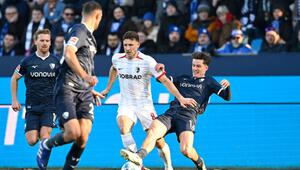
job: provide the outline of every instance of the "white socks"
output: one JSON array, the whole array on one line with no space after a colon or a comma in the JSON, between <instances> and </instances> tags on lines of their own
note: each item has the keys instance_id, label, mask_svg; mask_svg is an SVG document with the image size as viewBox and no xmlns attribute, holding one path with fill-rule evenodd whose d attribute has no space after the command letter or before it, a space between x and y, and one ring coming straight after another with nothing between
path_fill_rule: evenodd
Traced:
<instances>
[{"instance_id":1,"label":"white socks","mask_svg":"<svg viewBox=\"0 0 300 170\"><path fill-rule=\"evenodd\" d=\"M122 135L121 133L121 137L124 148L129 150L133 152L137 152L137 147L134 139L131 133L129 133Z\"/></svg>"},{"instance_id":2,"label":"white socks","mask_svg":"<svg viewBox=\"0 0 300 170\"><path fill-rule=\"evenodd\" d=\"M162 158L164 162L165 170L173 170L172 164L170 151L169 147L167 143L165 143L164 147L162 149L158 149L159 154L161 158Z\"/></svg>"}]
</instances>

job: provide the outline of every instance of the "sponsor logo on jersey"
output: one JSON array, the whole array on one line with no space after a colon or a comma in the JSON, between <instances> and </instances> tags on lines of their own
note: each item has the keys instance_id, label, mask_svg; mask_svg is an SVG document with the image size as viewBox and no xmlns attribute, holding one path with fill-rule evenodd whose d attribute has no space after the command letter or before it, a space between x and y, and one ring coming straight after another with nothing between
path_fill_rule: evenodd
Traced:
<instances>
[{"instance_id":1,"label":"sponsor logo on jersey","mask_svg":"<svg viewBox=\"0 0 300 170\"><path fill-rule=\"evenodd\" d=\"M30 72L30 76L33 77L55 77L56 75L56 73L54 72Z\"/></svg>"},{"instance_id":2,"label":"sponsor logo on jersey","mask_svg":"<svg viewBox=\"0 0 300 170\"><path fill-rule=\"evenodd\" d=\"M194 88L198 88L202 89L203 88L202 84L198 84L184 83L180 83L180 87L185 87L189 88L190 87Z\"/></svg>"},{"instance_id":3,"label":"sponsor logo on jersey","mask_svg":"<svg viewBox=\"0 0 300 170\"><path fill-rule=\"evenodd\" d=\"M55 63L50 63L49 65L51 69L54 69L55 67Z\"/></svg>"},{"instance_id":4,"label":"sponsor logo on jersey","mask_svg":"<svg viewBox=\"0 0 300 170\"><path fill-rule=\"evenodd\" d=\"M96 47L94 46L90 46L89 48L92 53L95 54L97 53Z\"/></svg>"},{"instance_id":5,"label":"sponsor logo on jersey","mask_svg":"<svg viewBox=\"0 0 300 170\"><path fill-rule=\"evenodd\" d=\"M141 79L142 77L142 75L138 75L124 74L119 74L119 77L123 79Z\"/></svg>"},{"instance_id":6,"label":"sponsor logo on jersey","mask_svg":"<svg viewBox=\"0 0 300 170\"><path fill-rule=\"evenodd\" d=\"M32 65L32 69L33 67L34 69L38 67L38 65Z\"/></svg>"}]
</instances>

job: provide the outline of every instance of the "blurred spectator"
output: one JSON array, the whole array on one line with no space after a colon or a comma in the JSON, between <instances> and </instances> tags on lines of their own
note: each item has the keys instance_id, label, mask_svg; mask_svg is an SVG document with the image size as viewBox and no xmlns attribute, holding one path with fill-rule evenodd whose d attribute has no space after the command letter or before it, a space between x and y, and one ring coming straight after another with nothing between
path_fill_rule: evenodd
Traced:
<instances>
[{"instance_id":1,"label":"blurred spectator","mask_svg":"<svg viewBox=\"0 0 300 170\"><path fill-rule=\"evenodd\" d=\"M107 31L106 35L110 32L117 32L119 33L119 37L122 37L125 32L128 31L137 31L137 27L134 22L129 19L125 14L126 14L124 8L120 6L115 6L115 8L113 10L113 17L108 22L106 31Z\"/></svg>"},{"instance_id":2,"label":"blurred spectator","mask_svg":"<svg viewBox=\"0 0 300 170\"><path fill-rule=\"evenodd\" d=\"M271 0L259 0L261 1L256 1L255 8L256 10L255 15L255 19L254 23L256 27L259 30L261 37L264 37L265 29L268 25L269 22L270 24L271 16Z\"/></svg>"},{"instance_id":3,"label":"blurred spectator","mask_svg":"<svg viewBox=\"0 0 300 170\"><path fill-rule=\"evenodd\" d=\"M0 56L17 56L22 54L22 50L17 45L17 43L16 38L14 34L8 32L4 37L3 44L0 48Z\"/></svg>"},{"instance_id":4,"label":"blurred spectator","mask_svg":"<svg viewBox=\"0 0 300 170\"><path fill-rule=\"evenodd\" d=\"M275 28L271 27L267 27L266 30L265 36L265 40L263 41L261 51L259 52L269 52L273 53L282 52L286 52L286 44L285 42L276 31Z\"/></svg>"},{"instance_id":5,"label":"blurred spectator","mask_svg":"<svg viewBox=\"0 0 300 170\"><path fill-rule=\"evenodd\" d=\"M239 19L240 17L241 19L241 10L243 6L244 2L244 1L248 1L250 0L212 0L212 6L215 6L213 7L218 8L220 6L226 6L232 15ZM262 0L264 1L266 0Z\"/></svg>"},{"instance_id":6,"label":"blurred spectator","mask_svg":"<svg viewBox=\"0 0 300 170\"><path fill-rule=\"evenodd\" d=\"M103 46L101 50L101 54L103 54L107 56L112 56L117 53L121 53L124 52L124 51L121 40L118 34L119 33L114 32L110 32L107 37L107 41L106 45Z\"/></svg>"},{"instance_id":7,"label":"blurred spectator","mask_svg":"<svg viewBox=\"0 0 300 170\"><path fill-rule=\"evenodd\" d=\"M197 30L198 30L201 28L208 28L210 24L211 24L214 19L214 17L210 17L210 7L206 4L199 4L197 10L197 15L195 20L191 22L185 32L185 37L188 41L193 43L197 41L198 34Z\"/></svg>"},{"instance_id":8,"label":"blurred spectator","mask_svg":"<svg viewBox=\"0 0 300 170\"><path fill-rule=\"evenodd\" d=\"M140 19L142 19L145 13L149 12L151 13L155 13L156 11L156 0L134 0L133 9L133 16L138 17Z\"/></svg>"},{"instance_id":9,"label":"blurred spectator","mask_svg":"<svg viewBox=\"0 0 300 170\"><path fill-rule=\"evenodd\" d=\"M140 26L139 30L143 30L146 31L147 39L150 39L154 41L155 43L157 40L157 36L159 27L155 25L154 26L155 20L155 16L150 12L148 12L144 14L143 19L142 25Z\"/></svg>"},{"instance_id":10,"label":"blurred spectator","mask_svg":"<svg viewBox=\"0 0 300 170\"><path fill-rule=\"evenodd\" d=\"M220 47L224 45L227 41L229 41L231 37L231 33L233 29L240 29L241 25L241 23L237 20L235 18L230 12L226 6L219 6L217 9L216 14L217 12L217 17L213 23L211 24L210 25L208 29L211 34L211 36L212 42L217 46L215 47Z\"/></svg>"},{"instance_id":11,"label":"blurred spectator","mask_svg":"<svg viewBox=\"0 0 300 170\"><path fill-rule=\"evenodd\" d=\"M292 25L291 20L288 19L285 13L284 8L277 6L276 5L273 9L272 16L272 20L271 20L269 25L271 25L274 29L275 27L276 32L278 32L281 38L286 42L290 42L292 37L291 36L293 32L293 28Z\"/></svg>"},{"instance_id":12,"label":"blurred spectator","mask_svg":"<svg viewBox=\"0 0 300 170\"><path fill-rule=\"evenodd\" d=\"M33 50L34 51L36 50L32 49L33 45L33 35L35 32L36 31L40 29L47 29L45 28L51 29L51 25L48 20L44 17L42 8L41 8L37 6L32 9L31 20L29 24L27 26L25 37L24 39L25 43L25 56L29 56Z\"/></svg>"},{"instance_id":13,"label":"blurred spectator","mask_svg":"<svg viewBox=\"0 0 300 170\"><path fill-rule=\"evenodd\" d=\"M294 4L291 6L292 10L291 8L292 12L292 15L293 27L297 27L298 26L299 28L300 23L299 25L300 21L300 1L298 0L294 0Z\"/></svg>"},{"instance_id":14,"label":"blurred spectator","mask_svg":"<svg viewBox=\"0 0 300 170\"><path fill-rule=\"evenodd\" d=\"M270 0L272 9L274 9L274 7L280 7L285 11L285 15L290 21L292 17L292 11L290 9L290 5L294 3L296 1L294 0Z\"/></svg>"},{"instance_id":15,"label":"blurred spectator","mask_svg":"<svg viewBox=\"0 0 300 170\"><path fill-rule=\"evenodd\" d=\"M188 47L187 43L183 40L181 35L182 33L181 29L177 26L173 25L170 25L168 31L168 43L164 44L159 44L159 51L162 53L184 53L188 51Z\"/></svg>"},{"instance_id":16,"label":"blurred spectator","mask_svg":"<svg viewBox=\"0 0 300 170\"><path fill-rule=\"evenodd\" d=\"M52 54L56 55L59 59L60 58L63 56L64 47L64 43L65 37L64 39L64 34L59 34L55 36L54 42L54 46L52 50Z\"/></svg>"},{"instance_id":17,"label":"blurred spectator","mask_svg":"<svg viewBox=\"0 0 300 170\"><path fill-rule=\"evenodd\" d=\"M169 37L168 30L170 25L176 25L182 32L187 27L188 19L183 16L179 10L178 10L176 1L172 0L171 0L166 3L166 6L165 13L163 16L161 20L160 28L159 28L157 40L157 44L167 44L168 42Z\"/></svg>"},{"instance_id":18,"label":"blurred spectator","mask_svg":"<svg viewBox=\"0 0 300 170\"><path fill-rule=\"evenodd\" d=\"M1 11L3 15L4 16L5 16L4 12L7 7L10 6L15 6L17 8L18 14L19 19L23 21L23 23L27 23L30 17L28 14L30 13L30 9L27 3L27 1L23 0L2 0L4 1L2 7L1 6Z\"/></svg>"},{"instance_id":19,"label":"blurred spectator","mask_svg":"<svg viewBox=\"0 0 300 170\"><path fill-rule=\"evenodd\" d=\"M3 41L5 35L9 32L15 35L15 41L17 46L21 46L21 40L24 34L25 30L25 24L23 20L18 16L20 16L16 7L17 6L7 6L5 10L5 18L1 24L0 27L0 46L2 45Z\"/></svg>"},{"instance_id":20,"label":"blurred spectator","mask_svg":"<svg viewBox=\"0 0 300 170\"><path fill-rule=\"evenodd\" d=\"M168 3L171 3L176 4L176 5L178 12L182 14L187 13L187 9L185 5L185 1L183 0L156 0L156 7L157 5L156 11L156 15L155 13L157 24L161 24L162 21L161 20L163 17L166 11L166 9L168 5Z\"/></svg>"},{"instance_id":21,"label":"blurred spectator","mask_svg":"<svg viewBox=\"0 0 300 170\"><path fill-rule=\"evenodd\" d=\"M132 14L132 10L134 3L135 0L109 0L109 11L113 11L114 10L116 6L118 6L122 7L123 11L126 15L126 17L131 18Z\"/></svg>"},{"instance_id":22,"label":"blurred spectator","mask_svg":"<svg viewBox=\"0 0 300 170\"><path fill-rule=\"evenodd\" d=\"M194 52L205 52L210 53L213 57L215 54L215 47L213 43L211 43L210 36L210 35L207 29L203 28L200 28L198 31L198 39L196 43L194 44L189 52L193 53Z\"/></svg>"},{"instance_id":23,"label":"blurred spectator","mask_svg":"<svg viewBox=\"0 0 300 170\"><path fill-rule=\"evenodd\" d=\"M260 31L256 26L255 23L256 17L256 13L258 2L259 1L253 0L245 0L243 6L241 10L241 14L242 14L240 21L242 25L241 29L244 33L244 42L252 42L253 39L262 37L262 35Z\"/></svg>"},{"instance_id":24,"label":"blurred spectator","mask_svg":"<svg viewBox=\"0 0 300 170\"><path fill-rule=\"evenodd\" d=\"M72 5L66 5L64 8L63 12L62 17L59 21L54 24L51 33L52 31L52 35L54 38L57 34L62 33L67 33L68 30L76 23L75 20L75 11Z\"/></svg>"},{"instance_id":25,"label":"blurred spectator","mask_svg":"<svg viewBox=\"0 0 300 170\"><path fill-rule=\"evenodd\" d=\"M138 31L140 46L138 50L145 54L152 54L157 52L157 46L155 42L151 39L149 39L148 40L146 31Z\"/></svg>"},{"instance_id":26,"label":"blurred spectator","mask_svg":"<svg viewBox=\"0 0 300 170\"><path fill-rule=\"evenodd\" d=\"M47 0L27 0L27 2L31 10L32 9L36 7L36 6L43 7L44 7L45 3L46 5Z\"/></svg>"},{"instance_id":27,"label":"blurred spectator","mask_svg":"<svg viewBox=\"0 0 300 170\"><path fill-rule=\"evenodd\" d=\"M292 44L293 44L292 47L291 51L294 52L300 52L300 29L299 28L295 31L294 36L295 38Z\"/></svg>"},{"instance_id":28,"label":"blurred spectator","mask_svg":"<svg viewBox=\"0 0 300 170\"><path fill-rule=\"evenodd\" d=\"M249 44L244 44L243 41L243 33L242 31L238 29L234 29L231 34L231 40L225 44L220 48L216 50L216 53L220 55L225 54L253 54L251 47Z\"/></svg>"},{"instance_id":29,"label":"blurred spectator","mask_svg":"<svg viewBox=\"0 0 300 170\"><path fill-rule=\"evenodd\" d=\"M50 23L53 24L59 20L60 20L62 15L64 11L64 8L65 4L59 0L48 0L48 1L44 6L43 10L45 18L47 18Z\"/></svg>"}]
</instances>

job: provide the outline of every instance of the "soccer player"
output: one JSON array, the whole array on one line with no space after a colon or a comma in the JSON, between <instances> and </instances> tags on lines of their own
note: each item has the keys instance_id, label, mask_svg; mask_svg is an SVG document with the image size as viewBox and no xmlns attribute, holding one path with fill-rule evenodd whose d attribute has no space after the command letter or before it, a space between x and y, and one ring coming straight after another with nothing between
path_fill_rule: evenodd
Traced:
<instances>
[{"instance_id":1,"label":"soccer player","mask_svg":"<svg viewBox=\"0 0 300 170\"><path fill-rule=\"evenodd\" d=\"M137 151L137 147L135 142L131 133L132 129L138 118L139 119L144 130L149 129L151 122L157 117L153 104L150 85L151 77L154 76L159 81L178 99L179 105L185 107L188 105L196 105L196 102L192 99L183 97L178 91L172 82L168 79L163 71L156 71L155 67L157 63L153 58L138 51L139 45L139 37L137 33L133 31L128 31L123 36L123 45L125 52L116 54L112 57L112 65L110 69L107 87L101 92L103 96L107 95L111 88L118 74L120 85L121 100L120 100L117 117L117 122L121 133L121 137L124 148L133 151ZM163 137L157 140L156 146L159 150L160 156L163 158L166 170L171 170L172 168L169 146L165 143Z\"/></svg>"},{"instance_id":2,"label":"soccer player","mask_svg":"<svg viewBox=\"0 0 300 170\"><path fill-rule=\"evenodd\" d=\"M180 145L180 152L193 161L198 170L206 170L206 168L203 160L196 151L193 145L195 128L197 115L202 114L205 110L211 95L216 94L226 100L229 101L231 97L230 83L226 80L222 80L219 84L214 78L209 76L205 76L206 72L208 69L211 59L210 55L208 53L196 52L192 54L192 68L193 76L188 76L184 75L173 79L175 85L184 97L190 97L196 100L198 104L196 107L190 107L186 108L182 107L177 99L171 102L170 107L166 112L153 121L148 131L147 136L142 145L141 149L136 153L122 149L120 154L125 158L139 165L142 163L142 159L153 149L156 140L163 137L169 133L175 132Z\"/></svg>"},{"instance_id":3,"label":"soccer player","mask_svg":"<svg viewBox=\"0 0 300 170\"><path fill-rule=\"evenodd\" d=\"M18 82L23 76L24 78L26 89L26 98L25 105L26 109L25 122L25 134L27 142L30 146L35 145L39 139L43 140L49 138L53 127L55 126L55 107L53 99L53 90L55 85L55 81L58 73L59 65L59 60L55 55L50 54L49 50L51 43L51 34L50 30L46 29L42 29L35 32L33 39L37 49L35 53L23 59L16 69L11 79L12 110L16 111L20 111L21 107L17 97L18 86Z\"/></svg>"},{"instance_id":4,"label":"soccer player","mask_svg":"<svg viewBox=\"0 0 300 170\"><path fill-rule=\"evenodd\" d=\"M46 169L50 154L52 148L70 143L72 143L72 147L67 155L63 169L74 169L78 164L81 156L85 148L91 130L94 117L93 108L94 99L98 99L100 94L92 89L98 81L94 73L94 63L93 59L96 52L96 41L92 33L97 29L102 17L102 8L96 1L90 1L83 4L82 15L82 22L73 26L66 37L66 46L64 52L63 62L59 73L54 91L55 103L59 120L62 125L64 130L49 139L42 140L40 144L39 151L37 155L37 162L40 169Z\"/></svg>"}]
</instances>

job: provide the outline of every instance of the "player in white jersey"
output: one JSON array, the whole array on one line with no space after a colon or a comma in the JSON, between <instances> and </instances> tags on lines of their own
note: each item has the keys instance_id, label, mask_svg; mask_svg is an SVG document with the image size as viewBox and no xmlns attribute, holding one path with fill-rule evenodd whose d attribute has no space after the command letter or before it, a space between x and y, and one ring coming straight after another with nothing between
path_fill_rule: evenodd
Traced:
<instances>
[{"instance_id":1,"label":"player in white jersey","mask_svg":"<svg viewBox=\"0 0 300 170\"><path fill-rule=\"evenodd\" d=\"M108 94L117 76L118 76L120 84L120 89L121 97L118 110L117 119L118 125L120 129L122 142L124 147L125 148L132 151L137 151L137 146L131 134L132 128L137 121L139 119L145 131L150 128L151 122L157 117L153 104L151 92L151 77L153 76L165 86L179 101L184 108L188 105L195 106L197 103L192 98L184 98L179 92L172 82L165 76L165 72L154 70L157 63L153 58L138 51L139 45L139 38L137 32L129 31L124 34L123 39L124 53L115 54L112 58L112 65L110 69L107 87L101 92L104 96ZM163 138L157 140L156 145L163 160L164 160L165 170L173 170L172 166L170 152L168 145L165 142Z\"/></svg>"}]
</instances>

